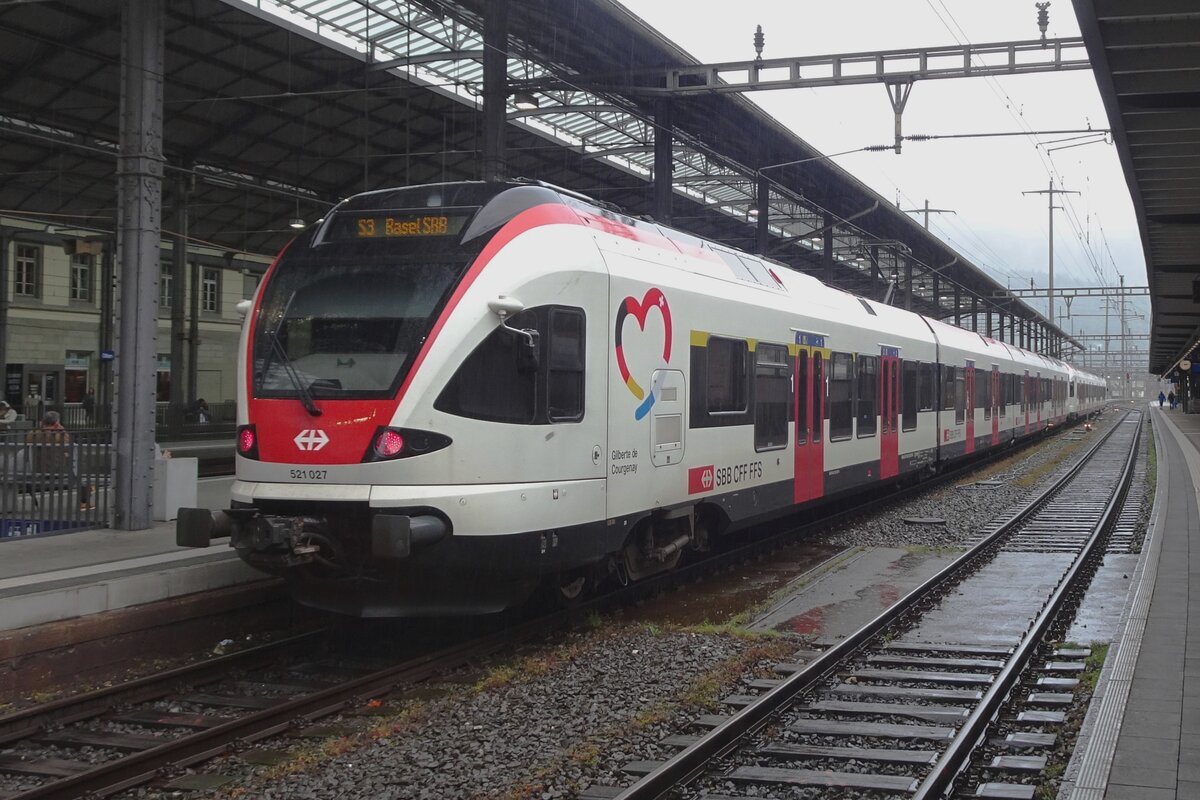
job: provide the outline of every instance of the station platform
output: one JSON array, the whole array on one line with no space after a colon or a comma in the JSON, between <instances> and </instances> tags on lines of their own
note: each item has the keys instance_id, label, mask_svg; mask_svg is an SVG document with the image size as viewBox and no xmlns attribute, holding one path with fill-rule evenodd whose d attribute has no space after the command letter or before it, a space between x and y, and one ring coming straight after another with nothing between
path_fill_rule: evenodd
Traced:
<instances>
[{"instance_id":1,"label":"station platform","mask_svg":"<svg viewBox=\"0 0 1200 800\"><path fill-rule=\"evenodd\" d=\"M0 633L178 597L270 579L242 563L224 539L203 550L175 546L175 522L160 522L147 531L125 531L102 529L48 536L6 539L0 543ZM199 478L197 496L200 507L218 508L227 506L232 477Z\"/></svg>"},{"instance_id":2,"label":"station platform","mask_svg":"<svg viewBox=\"0 0 1200 800\"><path fill-rule=\"evenodd\" d=\"M1118 633L1110 648L1059 796L1071 800L1163 800L1200 798L1200 415L1159 408L1155 402L1150 411L1155 435L1157 474L1154 506L1141 558L1132 578Z\"/></svg>"}]
</instances>

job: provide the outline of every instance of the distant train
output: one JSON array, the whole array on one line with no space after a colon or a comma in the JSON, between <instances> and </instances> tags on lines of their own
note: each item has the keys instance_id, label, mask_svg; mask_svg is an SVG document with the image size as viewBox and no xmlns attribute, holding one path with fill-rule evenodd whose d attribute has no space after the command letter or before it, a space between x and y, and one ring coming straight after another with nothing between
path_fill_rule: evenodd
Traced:
<instances>
[{"instance_id":1,"label":"distant train","mask_svg":"<svg viewBox=\"0 0 1200 800\"><path fill-rule=\"evenodd\" d=\"M636 580L673 567L687 549L707 550L717 538L829 498L912 477L1101 408L1105 382L1062 362L836 289L765 259L609 210L572 193L542 184L467 182L376 191L348 198L281 252L262 283L243 329L236 474L230 510L185 509L179 518L179 543L199 547L224 534L248 564L283 577L302 604L362 616L487 613L519 603L542 584L570 599L600 579Z\"/></svg>"}]
</instances>

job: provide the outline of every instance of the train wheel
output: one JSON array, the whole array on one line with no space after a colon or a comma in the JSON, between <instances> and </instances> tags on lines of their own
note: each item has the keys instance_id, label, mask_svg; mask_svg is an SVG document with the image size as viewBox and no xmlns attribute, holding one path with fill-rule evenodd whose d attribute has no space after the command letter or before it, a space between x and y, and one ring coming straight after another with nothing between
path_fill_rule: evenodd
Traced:
<instances>
[{"instance_id":1,"label":"train wheel","mask_svg":"<svg viewBox=\"0 0 1200 800\"><path fill-rule=\"evenodd\" d=\"M664 572L675 568L681 559L683 547L691 541L692 537L688 534L670 535L676 533L668 527L666 531L656 531L655 526L648 520L644 520L630 535L622 551L622 559L624 570L630 581L637 581L658 573Z\"/></svg>"}]
</instances>

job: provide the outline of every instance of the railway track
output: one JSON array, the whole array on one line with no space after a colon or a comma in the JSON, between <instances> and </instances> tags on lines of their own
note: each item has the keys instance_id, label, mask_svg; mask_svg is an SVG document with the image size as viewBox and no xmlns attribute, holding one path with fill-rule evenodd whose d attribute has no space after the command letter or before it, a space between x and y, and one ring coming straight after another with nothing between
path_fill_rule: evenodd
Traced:
<instances>
[{"instance_id":1,"label":"railway track","mask_svg":"<svg viewBox=\"0 0 1200 800\"><path fill-rule=\"evenodd\" d=\"M644 777L628 788L592 786L580 797L631 800L666 797L824 797L925 798L952 796L1034 799L1038 779L1072 699L1089 650L1052 645L1104 553L1109 530L1129 525L1125 502L1137 455L1142 414L1132 411L1065 475L1023 508L991 527L967 553L839 644L813 655L809 663L777 665L781 678L749 681L746 693L724 700L736 713L698 718L696 734L675 736L661 743L677 753L667 760L631 762L625 772ZM979 614L989 607L997 609L990 620Z\"/></svg>"},{"instance_id":2,"label":"railway track","mask_svg":"<svg viewBox=\"0 0 1200 800\"><path fill-rule=\"evenodd\" d=\"M754 558L808 534L869 513L929 487L959 478L957 471L909 490L881 494L877 499L835 512L804 528L786 526L751 543L656 578L640 582L562 612L520 622L485 638L464 637L440 650L429 647L395 665L376 671L331 666L314 661L309 648L320 632L226 656L115 687L46 704L0 717L0 745L7 751L0 759L0 775L23 776L27 783L16 790L0 785L0 800L108 796L230 752L251 743L312 725L315 721L479 659L508 646L569 626L594 612L612 609Z\"/></svg>"}]
</instances>

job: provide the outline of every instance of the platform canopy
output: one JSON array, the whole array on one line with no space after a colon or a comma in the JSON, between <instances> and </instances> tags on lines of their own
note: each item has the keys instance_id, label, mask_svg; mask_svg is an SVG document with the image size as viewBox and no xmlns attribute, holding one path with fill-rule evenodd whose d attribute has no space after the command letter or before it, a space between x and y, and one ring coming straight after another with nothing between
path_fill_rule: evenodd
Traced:
<instances>
[{"instance_id":1,"label":"platform canopy","mask_svg":"<svg viewBox=\"0 0 1200 800\"><path fill-rule=\"evenodd\" d=\"M1190 0L1073 0L1136 212L1145 256L1152 310L1148 370L1163 375L1190 354L1200 340L1200 5Z\"/></svg>"},{"instance_id":2,"label":"platform canopy","mask_svg":"<svg viewBox=\"0 0 1200 800\"><path fill-rule=\"evenodd\" d=\"M234 254L275 252L294 235L293 219L310 224L348 194L392 185L481 178L484 14L502 0L191 0L167 3L164 134L165 171L163 229L172 232L182 203L192 241ZM1038 328L1045 347L1069 338L980 269L742 96L712 94L673 99L668 121L654 100L570 88L570 76L694 63L694 59L611 0L508 0L508 78L514 85L550 75L569 85L537 94L534 108L518 95L507 95L507 174L568 186L637 215L665 214L654 183L656 135L671 129L669 220L674 226L748 250L763 249L774 258L864 296L882 299L894 279L902 284L893 301L942 319L972 319L982 332L989 310ZM104 234L115 227L122 3L117 0L48 0L6 5L0 13L0 182L0 208L6 213ZM762 166L813 159L769 172L767 242L761 238L756 205Z\"/></svg>"}]
</instances>

